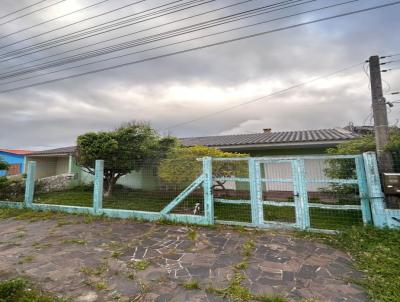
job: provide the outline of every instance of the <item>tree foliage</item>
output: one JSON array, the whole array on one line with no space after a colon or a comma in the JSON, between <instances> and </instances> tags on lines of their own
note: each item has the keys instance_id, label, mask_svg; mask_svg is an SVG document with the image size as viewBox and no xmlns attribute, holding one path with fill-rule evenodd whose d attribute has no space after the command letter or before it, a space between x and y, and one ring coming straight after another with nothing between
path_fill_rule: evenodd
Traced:
<instances>
[{"instance_id":1,"label":"tree foliage","mask_svg":"<svg viewBox=\"0 0 400 302\"><path fill-rule=\"evenodd\" d=\"M158 160L166 156L170 149L177 145L177 140L172 137L167 137L163 138L149 125L145 123L129 123L121 126L113 131L93 132L87 133L78 137L77 142L77 150L76 155L77 163L89 173L94 174L95 161L98 159L104 160L104 164L105 196L111 195L114 186L119 178L131 172L140 170L146 163Z\"/></svg>"},{"instance_id":2,"label":"tree foliage","mask_svg":"<svg viewBox=\"0 0 400 302\"><path fill-rule=\"evenodd\" d=\"M8 169L8 165L0 156L0 170L6 170Z\"/></svg>"},{"instance_id":3,"label":"tree foliage","mask_svg":"<svg viewBox=\"0 0 400 302\"><path fill-rule=\"evenodd\" d=\"M194 181L202 172L202 162L197 160L197 159L209 156L209 157L222 158L235 158L246 157L249 155L239 153L227 152L214 148L203 146L196 146L192 147L181 147L173 149L167 156L165 159L160 162L159 173L160 178L167 183L184 184L188 184ZM246 161L213 161L213 177L230 177L234 176L239 177L247 177L248 173ZM215 186L224 188L225 181L217 181Z\"/></svg>"},{"instance_id":4,"label":"tree foliage","mask_svg":"<svg viewBox=\"0 0 400 302\"><path fill-rule=\"evenodd\" d=\"M376 147L375 138L372 133L337 145L337 147L328 149L327 152L330 155L342 155L361 154L370 151L375 151ZM335 159L327 161L327 167L325 170L326 175L331 178L338 179L347 179L356 178L356 174L355 163L353 159ZM395 128L390 130L389 141L385 149L391 152L395 161L400 159L395 156L400 153L400 129ZM329 190L339 193L347 193L354 192L354 185L343 185L333 184Z\"/></svg>"}]
</instances>

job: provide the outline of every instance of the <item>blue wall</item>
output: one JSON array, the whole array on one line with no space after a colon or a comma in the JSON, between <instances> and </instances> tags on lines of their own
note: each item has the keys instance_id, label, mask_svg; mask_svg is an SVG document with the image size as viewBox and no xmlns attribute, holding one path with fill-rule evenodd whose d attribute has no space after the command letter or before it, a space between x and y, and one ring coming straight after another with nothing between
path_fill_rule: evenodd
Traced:
<instances>
[{"instance_id":1,"label":"blue wall","mask_svg":"<svg viewBox=\"0 0 400 302\"><path fill-rule=\"evenodd\" d=\"M14 164L20 164L20 173L23 173L24 171L24 161L25 155L19 155L6 152L2 151L0 151L0 158L7 163L11 165ZM4 170L0 170L0 176L5 176L7 173L8 172Z\"/></svg>"}]
</instances>

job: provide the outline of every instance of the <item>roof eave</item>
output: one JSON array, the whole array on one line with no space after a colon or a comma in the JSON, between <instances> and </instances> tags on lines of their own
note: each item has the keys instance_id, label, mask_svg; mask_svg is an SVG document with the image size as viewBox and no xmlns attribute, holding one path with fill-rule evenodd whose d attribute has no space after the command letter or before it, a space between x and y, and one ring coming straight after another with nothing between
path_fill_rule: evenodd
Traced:
<instances>
[{"instance_id":1,"label":"roof eave","mask_svg":"<svg viewBox=\"0 0 400 302\"><path fill-rule=\"evenodd\" d=\"M333 147L348 140L336 140L334 141L310 142L305 142L283 143L257 144L252 144L232 145L208 146L218 148L224 150L250 150L267 149L298 148L324 148Z\"/></svg>"}]
</instances>

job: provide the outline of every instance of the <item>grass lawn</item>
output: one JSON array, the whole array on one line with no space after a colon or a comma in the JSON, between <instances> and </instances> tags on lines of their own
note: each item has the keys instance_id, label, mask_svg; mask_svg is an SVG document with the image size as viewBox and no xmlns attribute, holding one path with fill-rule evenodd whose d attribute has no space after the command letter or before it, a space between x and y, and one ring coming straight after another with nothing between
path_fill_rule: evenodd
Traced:
<instances>
[{"instance_id":1,"label":"grass lawn","mask_svg":"<svg viewBox=\"0 0 400 302\"><path fill-rule=\"evenodd\" d=\"M353 227L345 230L337 235L306 234L305 237L316 237L323 240L323 242L348 252L355 261L356 268L365 273L366 278L358 283L365 288L372 301L383 302L396 302L400 301L400 230L380 229L372 227Z\"/></svg>"},{"instance_id":2,"label":"grass lawn","mask_svg":"<svg viewBox=\"0 0 400 302\"><path fill-rule=\"evenodd\" d=\"M172 201L179 192L165 192L159 191L155 192L149 191L120 191L116 190L110 198L104 198L103 204L103 208L149 211L157 212L164 208L168 203ZM361 212L354 210L338 210L311 208L310 213L311 227L315 228L330 229L339 229L350 226L362 224ZM80 189L74 189L67 191L36 194L34 202L41 203L92 207L92 192ZM251 210L250 205L242 204L229 204L215 203L215 215L216 219L230 221L247 222L251 222ZM294 207L286 207L264 206L264 217L266 221L295 222L295 211ZM174 209L172 213L191 213L194 207L197 202L203 203L203 197L198 195L191 195L181 204Z\"/></svg>"},{"instance_id":3,"label":"grass lawn","mask_svg":"<svg viewBox=\"0 0 400 302\"><path fill-rule=\"evenodd\" d=\"M22 278L15 278L13 279L5 280L0 282L0 301L5 302L67 302L71 301L68 299L60 298L50 294L44 292L39 288Z\"/></svg>"}]
</instances>

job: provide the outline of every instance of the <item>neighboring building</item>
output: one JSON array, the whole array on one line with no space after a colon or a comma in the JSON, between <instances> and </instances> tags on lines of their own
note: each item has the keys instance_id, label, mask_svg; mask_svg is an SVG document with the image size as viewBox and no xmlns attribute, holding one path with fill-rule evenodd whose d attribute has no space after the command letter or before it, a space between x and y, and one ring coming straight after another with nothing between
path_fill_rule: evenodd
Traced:
<instances>
[{"instance_id":1,"label":"neighboring building","mask_svg":"<svg viewBox=\"0 0 400 302\"><path fill-rule=\"evenodd\" d=\"M9 164L8 170L0 170L0 176L12 175L16 175L24 173L25 165L25 156L31 153L31 151L23 150L0 149L0 158L4 161Z\"/></svg>"},{"instance_id":2,"label":"neighboring building","mask_svg":"<svg viewBox=\"0 0 400 302\"><path fill-rule=\"evenodd\" d=\"M359 135L342 128L335 128L333 129L310 130L279 132L272 132L271 129L264 129L264 133L198 137L184 138L179 139L184 146L203 145L218 148L225 151L247 153L253 156L275 156L310 155L320 155L325 153L328 148L334 147L338 144L353 139ZM77 182L87 183L93 180L93 176L83 171L76 164L74 155L76 148L75 146L35 152L34 152L27 157L27 161L36 161L37 165L36 172L36 178L41 178L63 174L73 174ZM150 189L159 186L159 183L156 169L146 169L145 171L133 172L121 178L118 183L131 188L140 189ZM291 174L290 166L285 167L281 165L279 169L272 164L263 172L275 178L279 177L284 178ZM313 170L320 170L321 162L317 161L312 161L306 162L306 168ZM290 189L281 186L281 190Z\"/></svg>"}]
</instances>

